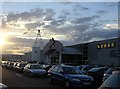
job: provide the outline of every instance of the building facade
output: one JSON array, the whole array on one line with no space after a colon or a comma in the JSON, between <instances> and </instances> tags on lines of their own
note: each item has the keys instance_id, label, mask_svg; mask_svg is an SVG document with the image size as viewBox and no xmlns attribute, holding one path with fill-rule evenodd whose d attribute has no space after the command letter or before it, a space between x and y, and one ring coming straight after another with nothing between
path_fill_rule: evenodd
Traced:
<instances>
[{"instance_id":1,"label":"building facade","mask_svg":"<svg viewBox=\"0 0 120 89\"><path fill-rule=\"evenodd\" d=\"M50 64L69 64L74 65L80 63L81 62L80 58L81 60L81 53L78 49L70 47L64 47L62 43L58 41L57 41L52 38L52 39L49 40L49 41L45 46L43 50L44 51L45 59L45 63Z\"/></svg>"},{"instance_id":2,"label":"building facade","mask_svg":"<svg viewBox=\"0 0 120 89\"><path fill-rule=\"evenodd\" d=\"M87 64L100 65L119 66L120 64L120 38L116 38L114 39L110 39L99 41L97 41L81 44L66 46L63 46L62 43L61 43L57 41L56 40L54 46L52 46L54 48L50 48L51 44L52 44L52 40L48 42L48 44L44 47L46 48L47 46L47 52L46 50L45 55L49 61L50 64L57 64L61 63L66 64L75 64L73 65ZM60 48L59 51L58 50L57 52L58 48ZM56 47L54 47L56 45L58 46ZM59 44L56 44L57 42Z\"/></svg>"},{"instance_id":3,"label":"building facade","mask_svg":"<svg viewBox=\"0 0 120 89\"><path fill-rule=\"evenodd\" d=\"M30 54L29 52L29 56L31 54L32 57L30 58L34 59L38 59L34 61L40 61L40 60L39 56L40 57L42 58L42 62L46 63L47 64L64 64L77 65L86 64L103 65L107 65L111 66L115 65L116 66L120 66L120 38L110 39L100 41L96 41L87 43L74 45L64 46L63 45L61 42L57 41L52 38L53 39L50 39L48 43L44 46L43 51L42 50L39 54L38 51L36 54L36 50L33 50Z\"/></svg>"},{"instance_id":4,"label":"building facade","mask_svg":"<svg viewBox=\"0 0 120 89\"><path fill-rule=\"evenodd\" d=\"M117 39L111 39L100 41L96 41L89 43L88 48L88 60L90 64L94 64L105 65L112 65L110 66L116 65L120 65L120 38L115 38Z\"/></svg>"}]
</instances>

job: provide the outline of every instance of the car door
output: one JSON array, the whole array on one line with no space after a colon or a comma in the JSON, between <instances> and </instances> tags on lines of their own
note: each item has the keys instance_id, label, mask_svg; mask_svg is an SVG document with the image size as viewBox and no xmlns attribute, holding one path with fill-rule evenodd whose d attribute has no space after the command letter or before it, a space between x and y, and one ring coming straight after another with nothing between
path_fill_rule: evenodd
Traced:
<instances>
[{"instance_id":1,"label":"car door","mask_svg":"<svg viewBox=\"0 0 120 89\"><path fill-rule=\"evenodd\" d=\"M57 72L58 72L57 76L58 78L57 79L61 82L63 82L65 79L64 72L62 67L59 67Z\"/></svg>"},{"instance_id":2,"label":"car door","mask_svg":"<svg viewBox=\"0 0 120 89\"><path fill-rule=\"evenodd\" d=\"M50 74L53 79L58 80L58 76L57 78L58 72L58 66L56 66L51 70Z\"/></svg>"},{"instance_id":3,"label":"car door","mask_svg":"<svg viewBox=\"0 0 120 89\"><path fill-rule=\"evenodd\" d=\"M29 73L29 71L30 65L26 65L24 68L24 72Z\"/></svg>"}]
</instances>

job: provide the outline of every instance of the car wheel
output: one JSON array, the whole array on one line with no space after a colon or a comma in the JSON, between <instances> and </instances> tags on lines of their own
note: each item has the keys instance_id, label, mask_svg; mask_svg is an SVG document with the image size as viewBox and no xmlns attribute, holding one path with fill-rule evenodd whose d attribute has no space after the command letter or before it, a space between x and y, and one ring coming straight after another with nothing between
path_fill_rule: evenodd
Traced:
<instances>
[{"instance_id":1,"label":"car wheel","mask_svg":"<svg viewBox=\"0 0 120 89\"><path fill-rule=\"evenodd\" d=\"M32 77L32 73L30 71L29 76L30 77Z\"/></svg>"},{"instance_id":2,"label":"car wheel","mask_svg":"<svg viewBox=\"0 0 120 89\"><path fill-rule=\"evenodd\" d=\"M28 73L24 72L24 75L27 76L27 74Z\"/></svg>"},{"instance_id":3,"label":"car wheel","mask_svg":"<svg viewBox=\"0 0 120 89\"><path fill-rule=\"evenodd\" d=\"M51 77L49 77L49 80L48 80L50 84L53 84L53 81Z\"/></svg>"},{"instance_id":4,"label":"car wheel","mask_svg":"<svg viewBox=\"0 0 120 89\"><path fill-rule=\"evenodd\" d=\"M70 82L69 81L65 81L65 88L68 88L66 89L70 88Z\"/></svg>"}]
</instances>

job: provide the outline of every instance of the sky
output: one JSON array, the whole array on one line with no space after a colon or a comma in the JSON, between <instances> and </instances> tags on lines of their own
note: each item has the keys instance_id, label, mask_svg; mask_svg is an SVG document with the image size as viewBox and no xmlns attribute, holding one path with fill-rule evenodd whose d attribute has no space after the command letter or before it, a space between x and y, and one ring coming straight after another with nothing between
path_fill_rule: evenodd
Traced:
<instances>
[{"instance_id":1,"label":"sky","mask_svg":"<svg viewBox=\"0 0 120 89\"><path fill-rule=\"evenodd\" d=\"M34 44L38 30L42 31L41 32L41 36L43 43L43 47L49 40L49 39L53 38L56 40L58 40L63 43L64 46L68 45L72 45L101 40L110 39L118 37L118 2L2 2L0 5L2 6L0 18L1 18L1 22L0 27L1 25L0 32L0 45L2 49L3 53L22 54L25 52L31 51L31 48Z\"/></svg>"}]
</instances>

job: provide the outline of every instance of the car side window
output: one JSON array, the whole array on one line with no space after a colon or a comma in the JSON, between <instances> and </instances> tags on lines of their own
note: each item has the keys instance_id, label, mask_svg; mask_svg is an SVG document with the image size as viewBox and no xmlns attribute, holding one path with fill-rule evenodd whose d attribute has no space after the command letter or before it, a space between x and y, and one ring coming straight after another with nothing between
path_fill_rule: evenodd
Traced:
<instances>
[{"instance_id":1,"label":"car side window","mask_svg":"<svg viewBox=\"0 0 120 89\"><path fill-rule=\"evenodd\" d=\"M62 67L59 67L58 69L58 73L63 72L64 72Z\"/></svg>"},{"instance_id":2,"label":"car side window","mask_svg":"<svg viewBox=\"0 0 120 89\"><path fill-rule=\"evenodd\" d=\"M55 67L54 67L52 72L58 73L56 72L58 72L58 68L60 67L57 66Z\"/></svg>"}]
</instances>

